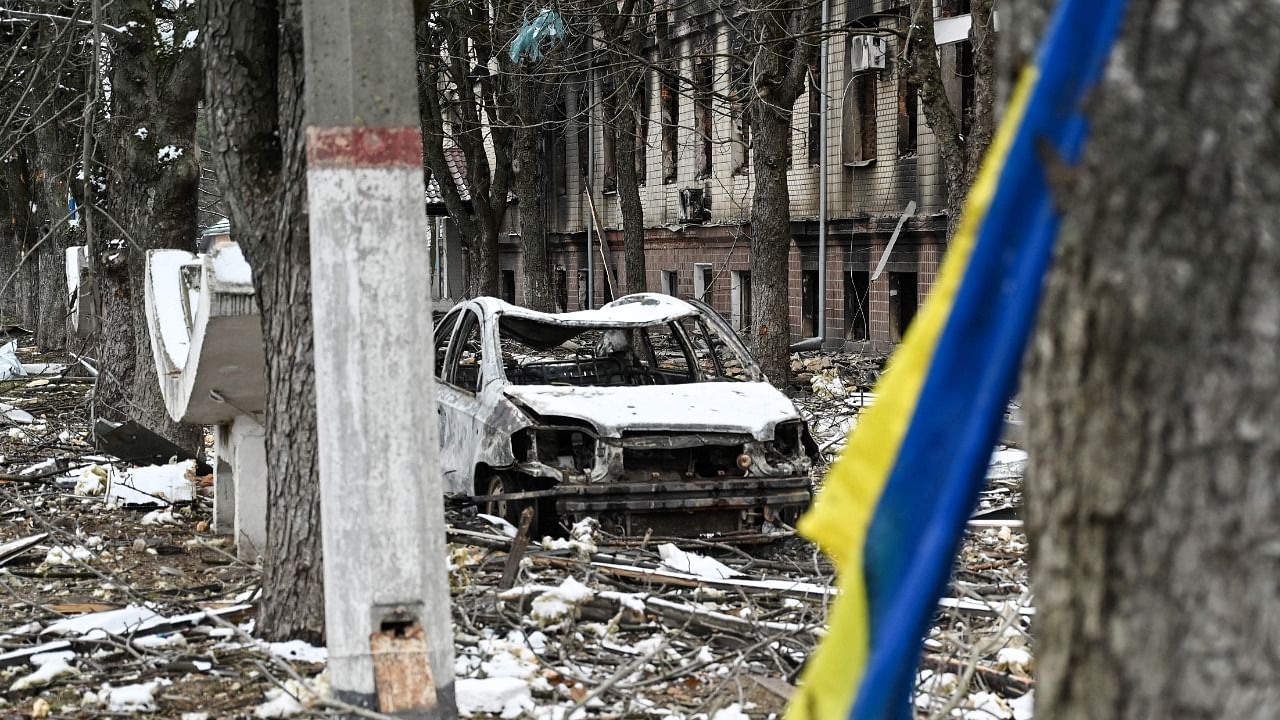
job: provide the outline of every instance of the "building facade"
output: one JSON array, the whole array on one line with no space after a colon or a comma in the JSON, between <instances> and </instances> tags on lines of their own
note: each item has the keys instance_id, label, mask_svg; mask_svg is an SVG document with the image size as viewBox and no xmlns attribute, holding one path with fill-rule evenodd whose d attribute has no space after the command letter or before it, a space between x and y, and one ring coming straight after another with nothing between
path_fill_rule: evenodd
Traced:
<instances>
[{"instance_id":1,"label":"building facade","mask_svg":"<svg viewBox=\"0 0 1280 720\"><path fill-rule=\"evenodd\" d=\"M818 336L818 303L825 303L826 346L887 346L899 340L932 286L946 242L946 189L937 146L913 87L902 78L898 34L906 31L910 4L890 0L833 0L831 26L841 30L829 40L826 78L821 57L810 70L809 89L793 106L789 182L791 208L790 297L791 334L796 339ZM753 189L750 136L740 103L741 45L715 4L685 3L655 13L653 31L664 40L653 48L651 60L671 66L682 83L649 72L644 81L637 166L641 170L648 290L704 299L741 330L751 318L750 213ZM616 198L612 126L600 105L601 77L565 85L555 112L562 120L544 142L548 239L557 305L567 310L586 308L589 284L596 306L623 291L622 215ZM963 114L972 86L964 2L936 1L940 65L953 107ZM524 290L517 214L513 205L500 246L500 287L503 298L518 303ZM819 176L825 167L827 186L826 283L819 282ZM826 162L820 153L821 87L828 96ZM586 250L589 225L594 240L591 273L587 271ZM887 258L884 252L901 219L904 224ZM442 224L437 231L446 240L449 230ZM882 258L883 272L871 279Z\"/></svg>"}]
</instances>

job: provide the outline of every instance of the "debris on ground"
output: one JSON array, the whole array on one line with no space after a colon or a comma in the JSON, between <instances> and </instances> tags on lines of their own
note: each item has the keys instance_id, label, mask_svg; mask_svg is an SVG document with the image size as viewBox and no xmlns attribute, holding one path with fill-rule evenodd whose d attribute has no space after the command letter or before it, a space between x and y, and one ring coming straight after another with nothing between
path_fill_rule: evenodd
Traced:
<instances>
[{"instance_id":1,"label":"debris on ground","mask_svg":"<svg viewBox=\"0 0 1280 720\"><path fill-rule=\"evenodd\" d=\"M142 471L95 450L85 418L86 381L50 376L47 385L0 384L0 401L31 414L34 420L0 439L0 716L88 718L146 713L172 718L319 717L332 713L324 650L301 642L268 643L254 636L254 600L261 584L261 567L237 559L230 538L210 535L212 489L197 481L187 459ZM671 720L734 720L780 716L819 635L833 594L834 568L812 545L788 532L770 544L741 548L698 538L615 538L590 519L578 523L563 537L535 538L517 559L509 589L501 588L515 529L499 518L479 516L473 508L449 508L449 574L453 603L456 694L461 717L540 719L650 717ZM951 585L926 641L914 699L917 717L1029 719L1035 663L1024 534L1015 520L993 519L968 531ZM825 389L837 378L845 391L812 388L796 402L837 429L857 413L849 399L869 387L879 370L875 362L837 356L811 373ZM993 458L991 487L983 503L1016 505L1025 454L1007 449ZM126 486L142 495L127 503L117 490Z\"/></svg>"}]
</instances>

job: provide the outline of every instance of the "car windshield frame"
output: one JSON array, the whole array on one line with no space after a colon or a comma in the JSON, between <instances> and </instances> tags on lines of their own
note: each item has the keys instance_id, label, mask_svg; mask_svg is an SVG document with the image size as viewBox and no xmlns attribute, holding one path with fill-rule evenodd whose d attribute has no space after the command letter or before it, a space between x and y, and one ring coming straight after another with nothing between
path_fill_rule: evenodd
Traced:
<instances>
[{"instance_id":1,"label":"car windshield frame","mask_svg":"<svg viewBox=\"0 0 1280 720\"><path fill-rule=\"evenodd\" d=\"M585 333L618 330L645 333L645 341L641 344L648 354L637 350L642 361L648 361L653 368L660 364L648 335L651 329L659 328L677 341L689 374L689 380L675 384L719 382L762 381L764 376L755 360L734 333L724 333L726 325L709 320L706 312L698 310L680 317L638 326L603 322L560 324L554 322L554 315L545 319L496 313L491 317L494 324L493 336L497 343L500 357L506 357L509 340L528 345L538 330L547 333L536 343L550 350ZM702 342L710 355L712 368L703 368L695 340L690 338L684 324L692 320L703 335ZM717 342L742 371L742 378L726 374L726 365L715 352ZM493 364L504 385L536 385L544 383L521 383L511 380L505 360ZM590 356L578 356L585 360L597 360L598 356L593 349ZM611 387L615 384L584 385L584 387Z\"/></svg>"}]
</instances>

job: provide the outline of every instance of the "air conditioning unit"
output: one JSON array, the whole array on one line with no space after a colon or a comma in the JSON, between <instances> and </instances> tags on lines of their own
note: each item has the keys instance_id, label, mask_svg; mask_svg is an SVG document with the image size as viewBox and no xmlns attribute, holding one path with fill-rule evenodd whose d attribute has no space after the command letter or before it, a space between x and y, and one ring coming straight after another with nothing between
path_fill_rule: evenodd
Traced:
<instances>
[{"instance_id":1,"label":"air conditioning unit","mask_svg":"<svg viewBox=\"0 0 1280 720\"><path fill-rule=\"evenodd\" d=\"M681 221L691 223L703 223L711 219L710 198L705 189L697 188L689 188L680 190L680 198L682 214Z\"/></svg>"},{"instance_id":2,"label":"air conditioning unit","mask_svg":"<svg viewBox=\"0 0 1280 720\"><path fill-rule=\"evenodd\" d=\"M856 72L873 69L884 69L886 65L887 45L885 38L874 35L854 35L850 37L849 52L849 62L851 72Z\"/></svg>"}]
</instances>

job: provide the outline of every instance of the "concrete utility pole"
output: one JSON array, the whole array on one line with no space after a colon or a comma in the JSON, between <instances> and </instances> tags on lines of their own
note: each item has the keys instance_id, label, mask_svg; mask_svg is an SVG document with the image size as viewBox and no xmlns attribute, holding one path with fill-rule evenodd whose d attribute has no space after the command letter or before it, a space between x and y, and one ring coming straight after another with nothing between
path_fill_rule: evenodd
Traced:
<instances>
[{"instance_id":1,"label":"concrete utility pole","mask_svg":"<svg viewBox=\"0 0 1280 720\"><path fill-rule=\"evenodd\" d=\"M410 0L329 0L304 4L308 170L318 422L327 642L331 683L337 697L352 704L409 717L454 718L453 661L442 498L437 461L436 405L432 381L431 299L413 32L414 19Z\"/></svg>"}]
</instances>

